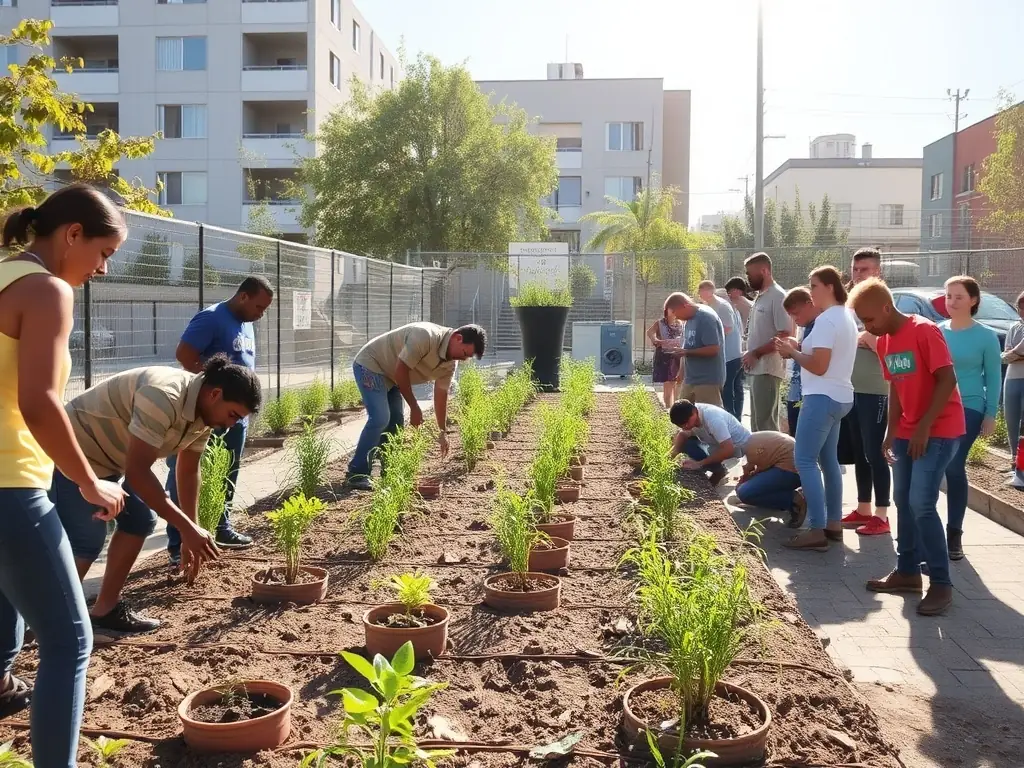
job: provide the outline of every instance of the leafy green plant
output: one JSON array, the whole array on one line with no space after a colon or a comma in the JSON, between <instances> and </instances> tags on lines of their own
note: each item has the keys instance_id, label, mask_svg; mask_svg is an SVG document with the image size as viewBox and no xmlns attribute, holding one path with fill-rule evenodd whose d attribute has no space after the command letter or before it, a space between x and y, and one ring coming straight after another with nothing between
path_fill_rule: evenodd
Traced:
<instances>
[{"instance_id":1,"label":"leafy green plant","mask_svg":"<svg viewBox=\"0 0 1024 768\"><path fill-rule=\"evenodd\" d=\"M571 294L576 301L590 297L597 284L597 277L593 269L582 263L577 263L570 268L569 273L569 283Z\"/></svg>"},{"instance_id":2,"label":"leafy green plant","mask_svg":"<svg viewBox=\"0 0 1024 768\"><path fill-rule=\"evenodd\" d=\"M362 402L361 394L355 380L344 380L335 385L330 392L330 397L331 409L335 411L339 411L358 406Z\"/></svg>"},{"instance_id":3,"label":"leafy green plant","mask_svg":"<svg viewBox=\"0 0 1024 768\"><path fill-rule=\"evenodd\" d=\"M657 768L707 768L702 760L718 757L717 753L706 751L697 752L687 757L683 756L684 742L680 739L675 753L669 761L664 758L654 734L648 730L645 734L649 750Z\"/></svg>"},{"instance_id":4,"label":"leafy green plant","mask_svg":"<svg viewBox=\"0 0 1024 768\"><path fill-rule=\"evenodd\" d=\"M531 495L523 496L512 491L500 479L494 499L491 525L501 553L508 562L510 570L519 580L521 588L525 591L527 584L526 575L528 568L530 550L547 537L535 527L533 511L535 501Z\"/></svg>"},{"instance_id":5,"label":"leafy green plant","mask_svg":"<svg viewBox=\"0 0 1024 768\"><path fill-rule=\"evenodd\" d=\"M307 754L300 763L300 768L324 768L330 759L352 756L358 759L364 768L396 768L419 764L434 768L436 759L453 755L455 750L426 750L417 746L414 733L415 718L434 693L445 688L447 683L433 683L412 674L414 667L413 643L407 641L396 653L390 662L378 653L371 662L358 655L344 651L340 654L352 668L370 683L370 691L349 687L331 693L342 697L344 714L338 743ZM372 743L369 749L349 743L349 730L354 730Z\"/></svg>"},{"instance_id":6,"label":"leafy green plant","mask_svg":"<svg viewBox=\"0 0 1024 768\"><path fill-rule=\"evenodd\" d=\"M110 739L101 735L95 741L85 738L84 740L88 747L97 755L99 762L95 768L112 768L113 764L112 761L124 748L130 744L130 740L126 739Z\"/></svg>"},{"instance_id":7,"label":"leafy green plant","mask_svg":"<svg viewBox=\"0 0 1024 768\"><path fill-rule=\"evenodd\" d=\"M488 401L488 396L482 371L475 365L469 364L464 367L458 381L456 400L457 423L459 428L462 451L469 469L473 468L485 452L487 440L491 426L491 407Z\"/></svg>"},{"instance_id":8,"label":"leafy green plant","mask_svg":"<svg viewBox=\"0 0 1024 768\"><path fill-rule=\"evenodd\" d=\"M417 572L391 576L387 583L394 593L397 600L404 608L407 615L411 615L415 611L432 602L430 591L436 587L436 583L430 576Z\"/></svg>"},{"instance_id":9,"label":"leafy green plant","mask_svg":"<svg viewBox=\"0 0 1024 768\"><path fill-rule=\"evenodd\" d=\"M201 478L197 510L198 524L213 536L225 511L227 493L231 483L229 478L233 461L233 456L221 435L213 435L210 439L201 459Z\"/></svg>"},{"instance_id":10,"label":"leafy green plant","mask_svg":"<svg viewBox=\"0 0 1024 768\"><path fill-rule=\"evenodd\" d=\"M307 418L321 416L326 410L331 401L331 390L327 383L320 379L316 379L310 384L298 392L300 414Z\"/></svg>"},{"instance_id":11,"label":"leafy green plant","mask_svg":"<svg viewBox=\"0 0 1024 768\"><path fill-rule=\"evenodd\" d=\"M280 435L298 419L300 412L300 404L298 394L292 391L281 392L280 398L266 402L262 410L262 421L271 434Z\"/></svg>"},{"instance_id":12,"label":"leafy green plant","mask_svg":"<svg viewBox=\"0 0 1024 768\"><path fill-rule=\"evenodd\" d=\"M292 471L297 490L308 497L314 497L316 493L326 482L327 471L330 464L333 442L325 432L318 430L314 419L307 417L301 433L292 443L291 454Z\"/></svg>"},{"instance_id":13,"label":"leafy green plant","mask_svg":"<svg viewBox=\"0 0 1024 768\"><path fill-rule=\"evenodd\" d=\"M523 365L506 377L489 398L490 429L503 433L510 430L517 415L536 393L537 386L533 379L531 361L526 361Z\"/></svg>"},{"instance_id":14,"label":"leafy green plant","mask_svg":"<svg viewBox=\"0 0 1024 768\"><path fill-rule=\"evenodd\" d=\"M559 306L564 307L571 307L573 302L572 294L565 288L551 288L541 283L525 283L519 287L518 296L509 298L511 307Z\"/></svg>"},{"instance_id":15,"label":"leafy green plant","mask_svg":"<svg viewBox=\"0 0 1024 768\"><path fill-rule=\"evenodd\" d=\"M362 529L369 556L374 560L380 560L386 554L387 548L395 533L395 529L405 508L402 504L398 492L386 483L376 483L368 505L362 516Z\"/></svg>"},{"instance_id":16,"label":"leafy green plant","mask_svg":"<svg viewBox=\"0 0 1024 768\"><path fill-rule=\"evenodd\" d=\"M1009 439L1007 425L1004 411L1001 407L997 413L994 430L990 440L993 445L1005 448L1009 448Z\"/></svg>"},{"instance_id":17,"label":"leafy green plant","mask_svg":"<svg viewBox=\"0 0 1024 768\"><path fill-rule=\"evenodd\" d=\"M315 518L324 511L324 503L318 498L307 498L304 494L300 493L284 501L280 509L266 513L272 528L278 550L285 556L285 580L287 584L294 584L300 571L300 557L303 537Z\"/></svg>"},{"instance_id":18,"label":"leafy green plant","mask_svg":"<svg viewBox=\"0 0 1024 768\"><path fill-rule=\"evenodd\" d=\"M0 744L0 768L33 768L32 763L19 756L13 749L13 740Z\"/></svg>"},{"instance_id":19,"label":"leafy green plant","mask_svg":"<svg viewBox=\"0 0 1024 768\"><path fill-rule=\"evenodd\" d=\"M986 458L988 442L986 438L978 437L971 446L968 452L966 460L971 464L983 464Z\"/></svg>"}]
</instances>

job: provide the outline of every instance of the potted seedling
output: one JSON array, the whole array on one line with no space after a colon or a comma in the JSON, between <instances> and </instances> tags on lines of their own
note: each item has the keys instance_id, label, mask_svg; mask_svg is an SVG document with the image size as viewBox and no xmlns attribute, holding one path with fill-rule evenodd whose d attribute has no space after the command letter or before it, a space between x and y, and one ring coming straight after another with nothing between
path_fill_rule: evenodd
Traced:
<instances>
[{"instance_id":1,"label":"potted seedling","mask_svg":"<svg viewBox=\"0 0 1024 768\"><path fill-rule=\"evenodd\" d=\"M623 726L628 737L635 742L653 733L662 752L711 751L718 757L709 760L707 766L744 765L764 759L771 714L764 702L750 690L720 680L741 649L746 635L756 626L761 607L750 597L745 567L718 553L716 539L708 533L693 533L689 538L681 565L671 558L653 532L623 558L637 568L640 630L654 643L626 650L622 655L634 662L622 675L638 667L658 669L668 674L636 684L623 695ZM749 729L741 730L714 719L709 707L714 698L718 707L729 706L735 709L728 721L754 721ZM691 732L703 733L710 726L733 729L733 737L711 739L690 737Z\"/></svg>"},{"instance_id":2,"label":"potted seedling","mask_svg":"<svg viewBox=\"0 0 1024 768\"><path fill-rule=\"evenodd\" d=\"M328 419L335 422L339 422L348 414L362 406L361 397L357 384L354 380L344 380L335 385L330 392L330 410L328 414Z\"/></svg>"},{"instance_id":3,"label":"potted seedling","mask_svg":"<svg viewBox=\"0 0 1024 768\"><path fill-rule=\"evenodd\" d=\"M502 486L496 494L492 526L500 551L508 563L510 571L487 577L484 582L484 602L491 607L501 610L545 611L558 609L560 601L560 579L556 576L535 572L530 569L531 552L547 537L534 527L533 515L530 502ZM569 545L565 542L566 551Z\"/></svg>"},{"instance_id":4,"label":"potted seedling","mask_svg":"<svg viewBox=\"0 0 1024 768\"><path fill-rule=\"evenodd\" d=\"M313 521L324 509L324 503L318 498L308 498L300 492L284 502L281 508L266 514L272 528L278 549L285 555L285 567L270 567L255 574L252 579L252 599L258 603L291 602L301 604L313 603L322 599L326 593L329 573L323 568L299 565L303 536Z\"/></svg>"},{"instance_id":5,"label":"potted seedling","mask_svg":"<svg viewBox=\"0 0 1024 768\"><path fill-rule=\"evenodd\" d=\"M278 747L289 738L291 727L290 713L293 697L291 688L265 679L233 682L192 693L179 704L178 713L183 729L184 740L191 749L203 753L229 753L250 754Z\"/></svg>"},{"instance_id":6,"label":"potted seedling","mask_svg":"<svg viewBox=\"0 0 1024 768\"><path fill-rule=\"evenodd\" d=\"M110 739L102 735L94 741L84 737L84 742L96 756L98 761L95 768L114 768L113 761L118 754L127 746L131 743L129 739ZM4 766L3 758L0 758L0 767Z\"/></svg>"},{"instance_id":7,"label":"potted seedling","mask_svg":"<svg viewBox=\"0 0 1024 768\"><path fill-rule=\"evenodd\" d=\"M572 296L567 289L552 289L540 283L521 284L517 295L509 300L520 326L524 359L532 361L533 374L541 391L557 391L559 387L560 373L565 327L572 301Z\"/></svg>"},{"instance_id":8,"label":"potted seedling","mask_svg":"<svg viewBox=\"0 0 1024 768\"><path fill-rule=\"evenodd\" d=\"M365 768L397 768L421 764L434 768L436 759L453 755L455 750L432 750L419 747L414 736L415 721L433 694L447 687L447 683L433 683L412 674L415 662L412 644L406 641L390 661L378 653L371 662L356 654L342 651L341 656L358 673L370 683L370 690L347 688L331 692L341 697L344 714L337 743L306 754L299 768L325 768L330 760L352 757ZM369 747L349 742L351 730L356 730L358 741L369 741Z\"/></svg>"},{"instance_id":9,"label":"potted seedling","mask_svg":"<svg viewBox=\"0 0 1024 768\"><path fill-rule=\"evenodd\" d=\"M371 654L393 655L407 641L413 644L416 659L441 656L447 645L449 614L446 609L431 602L430 590L437 586L430 576L416 572L392 576L386 583L395 593L396 602L376 606L365 613L363 617L367 651Z\"/></svg>"}]
</instances>

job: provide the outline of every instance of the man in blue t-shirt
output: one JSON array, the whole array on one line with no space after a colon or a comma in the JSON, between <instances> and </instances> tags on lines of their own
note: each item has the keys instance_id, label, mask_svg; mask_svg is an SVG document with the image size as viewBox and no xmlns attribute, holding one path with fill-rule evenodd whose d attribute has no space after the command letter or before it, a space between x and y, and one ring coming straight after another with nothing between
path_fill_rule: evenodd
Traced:
<instances>
[{"instance_id":1,"label":"man in blue t-shirt","mask_svg":"<svg viewBox=\"0 0 1024 768\"><path fill-rule=\"evenodd\" d=\"M182 336L176 350L176 358L185 369L194 372L201 372L204 361L215 354L225 353L233 363L255 369L255 337L253 323L261 318L273 300L273 290L269 282L259 276L251 276L243 280L232 299L205 308L192 318ZM216 532L216 542L219 547L239 549L252 546L252 538L233 530L229 517L246 437L248 419L244 419L228 430L215 430L213 434L223 437L226 448L233 453L224 513ZM180 567L180 535L174 527L168 525L167 532L169 557L172 566ZM169 471L166 488L173 502L178 503L176 475L176 455L167 460Z\"/></svg>"}]
</instances>

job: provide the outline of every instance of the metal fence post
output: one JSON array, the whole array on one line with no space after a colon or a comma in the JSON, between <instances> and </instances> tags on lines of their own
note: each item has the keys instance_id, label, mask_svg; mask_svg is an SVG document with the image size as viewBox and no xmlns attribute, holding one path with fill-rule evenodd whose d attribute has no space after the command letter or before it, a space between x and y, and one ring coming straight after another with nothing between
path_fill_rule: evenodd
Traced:
<instances>
[{"instance_id":1,"label":"metal fence post","mask_svg":"<svg viewBox=\"0 0 1024 768\"><path fill-rule=\"evenodd\" d=\"M366 337L366 341L370 341L370 263L369 259L364 259L365 283L365 306L366 316L365 323L366 329L365 333Z\"/></svg>"},{"instance_id":2,"label":"metal fence post","mask_svg":"<svg viewBox=\"0 0 1024 768\"><path fill-rule=\"evenodd\" d=\"M282 350L282 308L283 304L282 281L282 273L281 240L276 241L276 283L277 295L279 298L277 316L277 340L276 373L277 399L279 400L281 396L282 374L281 358Z\"/></svg>"},{"instance_id":3,"label":"metal fence post","mask_svg":"<svg viewBox=\"0 0 1024 768\"><path fill-rule=\"evenodd\" d=\"M84 342L84 383L86 390L92 386L93 373L92 368L92 315L91 292L91 282L87 281L84 285L83 292L83 320Z\"/></svg>"},{"instance_id":4,"label":"metal fence post","mask_svg":"<svg viewBox=\"0 0 1024 768\"><path fill-rule=\"evenodd\" d=\"M197 259L198 271L198 296L199 312L205 308L205 259L204 226L200 223L198 226L198 255Z\"/></svg>"},{"instance_id":5,"label":"metal fence post","mask_svg":"<svg viewBox=\"0 0 1024 768\"><path fill-rule=\"evenodd\" d=\"M336 261L336 254L332 249L331 253L330 306L330 383L332 390L335 385L335 283Z\"/></svg>"},{"instance_id":6,"label":"metal fence post","mask_svg":"<svg viewBox=\"0 0 1024 768\"><path fill-rule=\"evenodd\" d=\"M394 263L392 260L391 265L389 281L389 317L388 330L391 330L393 326L393 311L394 299L393 295L394 279Z\"/></svg>"},{"instance_id":7,"label":"metal fence post","mask_svg":"<svg viewBox=\"0 0 1024 768\"><path fill-rule=\"evenodd\" d=\"M424 315L425 301L425 270L421 268L420 270L421 274L421 322L425 321L426 319Z\"/></svg>"}]
</instances>

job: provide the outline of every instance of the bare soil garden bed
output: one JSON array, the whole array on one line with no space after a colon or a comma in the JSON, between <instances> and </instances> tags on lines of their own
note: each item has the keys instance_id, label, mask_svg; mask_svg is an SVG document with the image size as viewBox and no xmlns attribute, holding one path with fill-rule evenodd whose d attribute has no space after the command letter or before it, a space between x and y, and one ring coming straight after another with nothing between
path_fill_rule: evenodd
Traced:
<instances>
[{"instance_id":1,"label":"bare soil garden bed","mask_svg":"<svg viewBox=\"0 0 1024 768\"><path fill-rule=\"evenodd\" d=\"M90 667L84 730L139 739L114 759L114 765L153 768L296 768L304 752L332 741L341 713L339 698L328 693L364 682L338 655L339 650L363 650L362 616L369 607L389 601L378 583L395 574L417 570L434 578L431 601L450 610L448 651L440 658L416 663L416 674L449 685L434 695L415 728L422 741L459 742L459 753L443 765L489 767L526 765L528 749L583 732L575 754L558 764L580 766L643 764L621 735L622 695L628 686L655 675L633 673L618 681L624 665L612 657L617 648L638 643L631 571L616 565L633 541L627 515L631 500L626 485L638 476L628 462L616 396L600 394L591 417L586 469L579 501L556 508L577 517L569 565L561 573L561 602L558 610L522 615L500 613L482 605L484 578L506 571L489 530L495 476L499 472L520 491L538 434L530 405L471 473L458 468L458 445L447 465L432 455L429 475L443 480L443 493L406 518L382 562L369 561L355 516L368 496L346 493L334 484L327 511L313 523L301 564L325 568L330 576L326 598L312 605L257 605L249 598L253 573L280 564L266 520L257 511L274 508L276 500L265 501L236 523L258 541L253 549L221 557L190 587L169 575L158 557L133 574L127 594L133 605L165 621L155 633L127 638L98 636ZM774 581L755 550L742 542L737 528L704 479L691 476L697 496L685 509L698 523L717 534L722 549L748 566L751 592L765 607L766 629L748 641L724 679L758 694L773 715L765 765L863 765L898 768L895 748L882 737L876 717L838 672L791 600ZM280 749L249 756L191 754L182 741L177 706L189 692L238 680L277 680L293 690L291 739ZM29 752L26 729L0 721L0 743L12 738L23 753ZM33 648L20 655L15 673L33 679L37 660ZM738 731L749 725L740 711L714 719ZM83 746L82 765L96 764ZM337 465L332 480L340 481L344 465Z\"/></svg>"}]
</instances>

